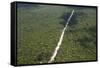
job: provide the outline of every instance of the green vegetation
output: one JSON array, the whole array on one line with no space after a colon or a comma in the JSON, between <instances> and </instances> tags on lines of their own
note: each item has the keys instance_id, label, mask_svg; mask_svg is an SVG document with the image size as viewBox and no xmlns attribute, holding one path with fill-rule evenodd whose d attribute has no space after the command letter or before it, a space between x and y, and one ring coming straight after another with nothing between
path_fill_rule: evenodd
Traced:
<instances>
[{"instance_id":1,"label":"green vegetation","mask_svg":"<svg viewBox=\"0 0 100 68\"><path fill-rule=\"evenodd\" d=\"M42 5L38 5L38 6L27 8L19 6L17 9L17 15L18 13L17 22L18 27L17 34L18 32L17 49L17 63L20 64L32 64L43 63L47 63L52 55L54 50L57 45L62 29L63 29L66 22L66 20L71 12L73 8L72 7L62 6L58 6ZM88 8L84 9L80 8L82 9L75 9L75 13L69 24L69 25L65 33L63 41L59 51L56 57L54 62L66 62L77 61L81 61L96 60L96 9L94 8ZM75 6L74 8L76 8Z\"/></svg>"}]
</instances>

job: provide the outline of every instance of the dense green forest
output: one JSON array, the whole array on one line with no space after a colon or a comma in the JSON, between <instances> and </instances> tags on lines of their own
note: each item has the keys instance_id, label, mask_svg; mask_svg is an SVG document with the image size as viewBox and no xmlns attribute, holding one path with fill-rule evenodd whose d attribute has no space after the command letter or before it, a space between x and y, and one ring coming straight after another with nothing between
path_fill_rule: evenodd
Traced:
<instances>
[{"instance_id":1,"label":"dense green forest","mask_svg":"<svg viewBox=\"0 0 100 68\"><path fill-rule=\"evenodd\" d=\"M64 35L64 40L63 38L62 44L59 50L54 62L64 62L81 61L85 61L96 60L96 8L88 7L79 7L67 6L43 5L31 5L27 7L20 5L18 5L17 10L17 27L18 25L17 32L18 37L17 42L17 64L32 64L47 63L50 59L59 40L59 38L68 18L70 15L72 10L74 9L75 11L71 20L68 25L68 27Z\"/></svg>"}]
</instances>

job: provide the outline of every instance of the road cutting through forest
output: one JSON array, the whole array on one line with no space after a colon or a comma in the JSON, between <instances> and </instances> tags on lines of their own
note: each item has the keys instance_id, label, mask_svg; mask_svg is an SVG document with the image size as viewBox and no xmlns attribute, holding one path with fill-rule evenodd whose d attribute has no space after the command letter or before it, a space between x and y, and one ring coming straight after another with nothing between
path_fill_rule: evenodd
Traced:
<instances>
[{"instance_id":1,"label":"road cutting through forest","mask_svg":"<svg viewBox=\"0 0 100 68\"><path fill-rule=\"evenodd\" d=\"M49 63L53 62L57 54L60 47L62 43L65 31L65 29L66 31L69 23L69 22L71 19L75 11L73 10L75 9L73 9L70 16L69 17L64 28L63 29L60 37L57 45L52 56L51 56L49 61L47 62Z\"/></svg>"}]
</instances>

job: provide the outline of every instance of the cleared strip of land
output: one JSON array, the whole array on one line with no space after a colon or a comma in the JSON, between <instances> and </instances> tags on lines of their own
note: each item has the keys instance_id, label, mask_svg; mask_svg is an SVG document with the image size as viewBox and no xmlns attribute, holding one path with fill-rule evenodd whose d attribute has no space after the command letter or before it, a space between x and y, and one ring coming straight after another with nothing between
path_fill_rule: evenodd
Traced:
<instances>
[{"instance_id":1,"label":"cleared strip of land","mask_svg":"<svg viewBox=\"0 0 100 68\"><path fill-rule=\"evenodd\" d=\"M74 10L72 10L70 17L69 17L65 26L63 29L60 37L57 45L55 49L53 54L48 62L49 63L53 62L57 54L60 47L61 46L64 35L65 31L66 30L70 20L71 20L72 17L74 13Z\"/></svg>"}]
</instances>

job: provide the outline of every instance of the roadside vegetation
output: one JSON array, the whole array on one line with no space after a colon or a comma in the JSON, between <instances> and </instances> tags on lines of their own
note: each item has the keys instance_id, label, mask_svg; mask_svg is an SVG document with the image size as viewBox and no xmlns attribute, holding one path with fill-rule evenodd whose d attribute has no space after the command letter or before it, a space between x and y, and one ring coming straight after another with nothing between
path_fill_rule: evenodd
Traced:
<instances>
[{"instance_id":1,"label":"roadside vegetation","mask_svg":"<svg viewBox=\"0 0 100 68\"><path fill-rule=\"evenodd\" d=\"M70 15L71 12L73 8L71 7L63 6L59 6L41 5L37 5L34 7L32 7L28 6L31 8L25 7L21 6L18 6L17 11L18 16L17 21L18 28L17 31L18 35L17 44L17 63L20 64L32 64L47 63L50 59L53 53L55 48L57 45L61 32L65 25L67 20ZM85 9L84 7L79 9L79 7L74 7L75 11L74 15L71 20L65 33L63 41L59 51L56 57L54 62L64 62L81 61L85 61L96 60L96 9L94 8L87 8Z\"/></svg>"}]
</instances>

